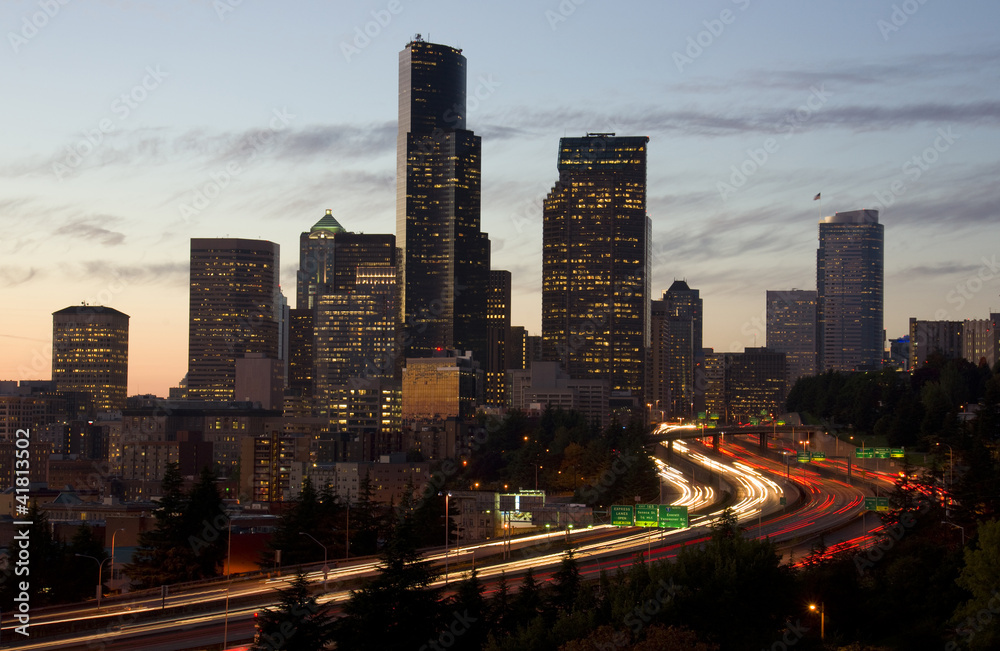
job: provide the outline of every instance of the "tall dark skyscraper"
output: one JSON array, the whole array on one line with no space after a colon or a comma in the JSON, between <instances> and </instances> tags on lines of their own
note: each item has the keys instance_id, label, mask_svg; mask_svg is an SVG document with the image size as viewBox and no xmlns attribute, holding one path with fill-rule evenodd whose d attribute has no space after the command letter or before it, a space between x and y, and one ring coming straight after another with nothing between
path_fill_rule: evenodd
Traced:
<instances>
[{"instance_id":1,"label":"tall dark skyscraper","mask_svg":"<svg viewBox=\"0 0 1000 651\"><path fill-rule=\"evenodd\" d=\"M487 298L489 279L490 253L488 236L480 231L480 209L481 139L466 128L466 60L459 49L423 41L418 35L399 55L399 112L397 150L397 242L402 251L402 280L404 327L407 357L428 357L438 348L472 351L475 360L485 362L487 343Z\"/></svg>"},{"instance_id":2,"label":"tall dark skyscraper","mask_svg":"<svg viewBox=\"0 0 1000 651\"><path fill-rule=\"evenodd\" d=\"M542 322L543 354L546 360L558 362L575 379L608 379L612 391L629 392L637 402L643 400L644 364L650 321L650 221L646 214L646 169L647 137L616 137L612 134L589 134L585 137L561 139L558 161L559 178L543 204L543 291Z\"/></svg>"},{"instance_id":3,"label":"tall dark skyscraper","mask_svg":"<svg viewBox=\"0 0 1000 651\"><path fill-rule=\"evenodd\" d=\"M92 411L123 410L126 402L128 357L129 316L115 309L101 306L80 305L68 307L53 313L53 336L52 377L57 391L89 393Z\"/></svg>"},{"instance_id":4,"label":"tall dark skyscraper","mask_svg":"<svg viewBox=\"0 0 1000 651\"><path fill-rule=\"evenodd\" d=\"M279 245L270 241L229 238L209 239L193 238L191 242L189 330L189 364L187 378L187 391L190 398L225 401L234 400L236 359L250 353L259 353L270 359L279 359Z\"/></svg>"},{"instance_id":5,"label":"tall dark skyscraper","mask_svg":"<svg viewBox=\"0 0 1000 651\"><path fill-rule=\"evenodd\" d=\"M817 374L816 319L817 292L810 290L768 291L766 293L766 343L769 350L786 354L786 367L788 371L786 394L799 378Z\"/></svg>"},{"instance_id":6,"label":"tall dark skyscraper","mask_svg":"<svg viewBox=\"0 0 1000 651\"><path fill-rule=\"evenodd\" d=\"M817 251L817 313L818 347L821 371L829 370L846 371L879 369L882 363L883 348L884 226L878 223L878 210L857 210L837 213L819 223L819 247Z\"/></svg>"},{"instance_id":7,"label":"tall dark skyscraper","mask_svg":"<svg viewBox=\"0 0 1000 651\"><path fill-rule=\"evenodd\" d=\"M703 392L696 389L696 372L703 363L702 354L703 310L699 290L691 289L685 281L677 279L663 295L662 300L654 300L651 304L650 365L648 383L647 401L654 410L663 412L672 417L689 417L704 403Z\"/></svg>"},{"instance_id":8,"label":"tall dark skyscraper","mask_svg":"<svg viewBox=\"0 0 1000 651\"><path fill-rule=\"evenodd\" d=\"M341 225L332 214L332 210L327 210L325 215L308 231L300 234L300 254L296 302L297 309L311 309L315 307L318 297L328 293L349 291L354 288L359 267L397 267L396 237L391 234L370 234L350 232Z\"/></svg>"},{"instance_id":9,"label":"tall dark skyscraper","mask_svg":"<svg viewBox=\"0 0 1000 651\"><path fill-rule=\"evenodd\" d=\"M488 405L506 405L505 376L506 369L511 368L510 356L511 336L511 272L504 270L491 270L488 303L488 348L485 366L485 398Z\"/></svg>"}]
</instances>

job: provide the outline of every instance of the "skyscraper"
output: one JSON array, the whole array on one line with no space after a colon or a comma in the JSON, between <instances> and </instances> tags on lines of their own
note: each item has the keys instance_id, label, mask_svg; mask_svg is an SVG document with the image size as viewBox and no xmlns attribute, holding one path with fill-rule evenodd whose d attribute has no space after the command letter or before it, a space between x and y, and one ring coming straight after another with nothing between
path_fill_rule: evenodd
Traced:
<instances>
[{"instance_id":1,"label":"skyscraper","mask_svg":"<svg viewBox=\"0 0 1000 651\"><path fill-rule=\"evenodd\" d=\"M127 388L129 316L111 307L82 305L68 307L53 313L52 377L58 392L84 392L89 393L92 411L120 410L125 408Z\"/></svg>"},{"instance_id":2,"label":"skyscraper","mask_svg":"<svg viewBox=\"0 0 1000 651\"><path fill-rule=\"evenodd\" d=\"M543 211L543 289L542 322L543 354L546 360L558 362L573 379L609 379L612 392L629 392L637 405L643 397L644 361L649 329L650 237L651 223L646 214L646 167L647 137L616 137L612 134L589 134L585 137L561 138L558 162L559 178L545 200Z\"/></svg>"},{"instance_id":3,"label":"skyscraper","mask_svg":"<svg viewBox=\"0 0 1000 651\"><path fill-rule=\"evenodd\" d=\"M701 406L704 401L703 391L696 390L696 370L703 364L702 353L703 309L699 291L691 289L684 280L675 280L668 290L664 292L662 299L651 301L650 354L647 401L654 410L664 412L672 417L690 417L696 406Z\"/></svg>"},{"instance_id":4,"label":"skyscraper","mask_svg":"<svg viewBox=\"0 0 1000 651\"><path fill-rule=\"evenodd\" d=\"M799 378L814 375L818 373L816 337L817 323L816 318L817 292L810 290L766 291L766 348L772 351L785 353L788 373L786 394Z\"/></svg>"},{"instance_id":5,"label":"skyscraper","mask_svg":"<svg viewBox=\"0 0 1000 651\"><path fill-rule=\"evenodd\" d=\"M817 328L820 370L853 371L881 368L883 352L884 226L878 223L878 210L857 210L837 213L819 223L819 247L817 251Z\"/></svg>"},{"instance_id":6,"label":"skyscraper","mask_svg":"<svg viewBox=\"0 0 1000 651\"><path fill-rule=\"evenodd\" d=\"M480 201L481 139L466 128L466 60L459 49L423 41L419 35L402 50L399 57L399 114L397 148L397 242L402 251L402 291L406 357L429 357L437 348L471 351L476 360L485 362L487 342L486 305L489 279L490 250L488 236L480 231Z\"/></svg>"},{"instance_id":7,"label":"skyscraper","mask_svg":"<svg viewBox=\"0 0 1000 651\"><path fill-rule=\"evenodd\" d=\"M488 347L485 368L485 401L491 405L502 405L506 404L505 373L510 366L509 353L511 334L511 272L504 270L490 270L490 279L487 317L488 325Z\"/></svg>"},{"instance_id":8,"label":"skyscraper","mask_svg":"<svg viewBox=\"0 0 1000 651\"><path fill-rule=\"evenodd\" d=\"M236 359L248 353L259 353L270 359L277 359L279 352L279 316L279 245L270 241L229 238L208 239L192 238L191 243L190 280L188 396L192 398L225 401L234 400Z\"/></svg>"},{"instance_id":9,"label":"skyscraper","mask_svg":"<svg viewBox=\"0 0 1000 651\"><path fill-rule=\"evenodd\" d=\"M356 285L358 269L364 267L395 267L397 263L396 238L391 234L376 234L354 233L344 228L332 214L332 210L327 210L325 215L308 231L300 234L300 252L296 302L297 309L310 309L314 307L319 297L327 293L349 291Z\"/></svg>"}]
</instances>

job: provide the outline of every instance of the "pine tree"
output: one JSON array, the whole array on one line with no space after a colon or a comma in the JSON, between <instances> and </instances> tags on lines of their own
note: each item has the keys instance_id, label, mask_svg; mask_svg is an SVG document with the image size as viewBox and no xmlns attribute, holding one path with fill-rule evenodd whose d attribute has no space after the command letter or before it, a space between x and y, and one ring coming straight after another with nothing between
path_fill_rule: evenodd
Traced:
<instances>
[{"instance_id":1,"label":"pine tree","mask_svg":"<svg viewBox=\"0 0 1000 651\"><path fill-rule=\"evenodd\" d=\"M197 574L198 564L194 551L189 543L185 523L185 513L189 504L189 499L182 489L183 480L177 463L169 463L161 483L162 497L153 513L156 523L154 528L139 535L139 548L133 556L133 562L125 567L125 571L137 587L146 588L186 581Z\"/></svg>"},{"instance_id":2,"label":"pine tree","mask_svg":"<svg viewBox=\"0 0 1000 651\"><path fill-rule=\"evenodd\" d=\"M214 473L207 467L202 470L198 483L193 488L188 499L188 507L185 511L183 524L187 539L187 543L195 557L196 570L193 579L211 578L220 574L227 552L229 529L229 520L217 487Z\"/></svg>"},{"instance_id":3,"label":"pine tree","mask_svg":"<svg viewBox=\"0 0 1000 651\"><path fill-rule=\"evenodd\" d=\"M319 651L330 646L332 642L332 619L325 609L319 605L315 596L311 595L308 581L302 573L298 573L288 587L279 591L280 597L276 608L264 610L257 618L255 642L250 648L254 651Z\"/></svg>"}]
</instances>

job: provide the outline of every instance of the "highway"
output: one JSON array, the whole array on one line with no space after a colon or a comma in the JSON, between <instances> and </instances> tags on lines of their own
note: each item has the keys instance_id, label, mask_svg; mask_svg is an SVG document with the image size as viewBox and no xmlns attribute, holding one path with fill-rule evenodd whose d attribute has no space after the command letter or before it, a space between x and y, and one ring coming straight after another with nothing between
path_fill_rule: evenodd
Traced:
<instances>
[{"instance_id":1,"label":"highway","mask_svg":"<svg viewBox=\"0 0 1000 651\"><path fill-rule=\"evenodd\" d=\"M449 549L447 561L449 572L445 576L445 550L433 550L425 556L442 572L435 585L448 586L475 565L488 592L502 572L513 586L530 566L539 581L546 581L558 567L568 543L573 547L582 575L587 578L630 565L638 552L653 560L673 558L683 546L707 541L710 525L723 509L718 507L720 481L733 494L729 504L749 535L772 538L792 561L825 532L846 526L859 517L865 490L807 468L786 469L785 464L755 451L754 446L729 435L716 456L710 445L697 440L674 441L674 455L680 462L675 464L655 459L663 487L678 495L671 503L690 507L690 528L677 530L649 530L601 525L586 529L539 534L518 539L509 545L501 540ZM33 628L53 625L80 626L88 621L98 628L53 638L27 640L16 649L129 649L141 644L143 649L193 649L221 643L226 619L227 584L218 582L168 596L165 601L154 595L107 601L99 614L92 605L75 605L33 617ZM230 645L251 640L253 613L274 601L275 591L287 583L288 576L233 582L228 589L228 638ZM364 579L376 574L377 558L367 558L329 571L327 592L319 600L335 610ZM714 480L703 483L693 481L683 461L713 473ZM309 572L310 581L322 583L322 571ZM12 630L3 629L3 640L12 640Z\"/></svg>"}]
</instances>

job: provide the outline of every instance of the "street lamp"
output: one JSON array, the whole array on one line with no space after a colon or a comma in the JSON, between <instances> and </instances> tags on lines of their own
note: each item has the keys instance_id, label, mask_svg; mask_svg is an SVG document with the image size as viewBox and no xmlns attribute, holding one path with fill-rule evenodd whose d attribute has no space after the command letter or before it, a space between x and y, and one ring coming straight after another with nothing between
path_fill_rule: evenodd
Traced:
<instances>
[{"instance_id":1,"label":"street lamp","mask_svg":"<svg viewBox=\"0 0 1000 651\"><path fill-rule=\"evenodd\" d=\"M98 579L96 591L97 605L98 611L101 607L102 589L102 574L103 564L109 560L107 558L102 561L95 557L78 553L74 556L88 558L95 561L99 565L98 574Z\"/></svg>"},{"instance_id":2,"label":"street lamp","mask_svg":"<svg viewBox=\"0 0 1000 651\"><path fill-rule=\"evenodd\" d=\"M119 528L114 531L112 536L111 557L111 570L112 574L111 581L113 582L115 579L115 537L118 532L125 531L125 528ZM113 593L113 588L109 587Z\"/></svg>"},{"instance_id":3,"label":"street lamp","mask_svg":"<svg viewBox=\"0 0 1000 651\"><path fill-rule=\"evenodd\" d=\"M822 601L818 608L819 613L821 618L821 641L825 640L825 607ZM815 612L817 610L817 606L814 604L810 604L809 607L810 610Z\"/></svg>"},{"instance_id":4,"label":"street lamp","mask_svg":"<svg viewBox=\"0 0 1000 651\"><path fill-rule=\"evenodd\" d=\"M950 444L944 443L944 444L949 450L949 491L953 483L953 449ZM941 442L937 442L935 445L939 446L943 444Z\"/></svg>"},{"instance_id":5,"label":"street lamp","mask_svg":"<svg viewBox=\"0 0 1000 651\"><path fill-rule=\"evenodd\" d=\"M443 493L439 492L438 495L445 497L445 565L446 569L445 578L445 582L447 585L449 572L448 569L448 564L449 558L448 554L450 517L449 504L450 492Z\"/></svg>"},{"instance_id":6,"label":"street lamp","mask_svg":"<svg viewBox=\"0 0 1000 651\"><path fill-rule=\"evenodd\" d=\"M324 585L324 592L327 588L328 573L327 552L327 546L322 543L310 534L305 532L299 532L300 536L301 535L307 536L322 547L324 551L324 563L323 567Z\"/></svg>"}]
</instances>

